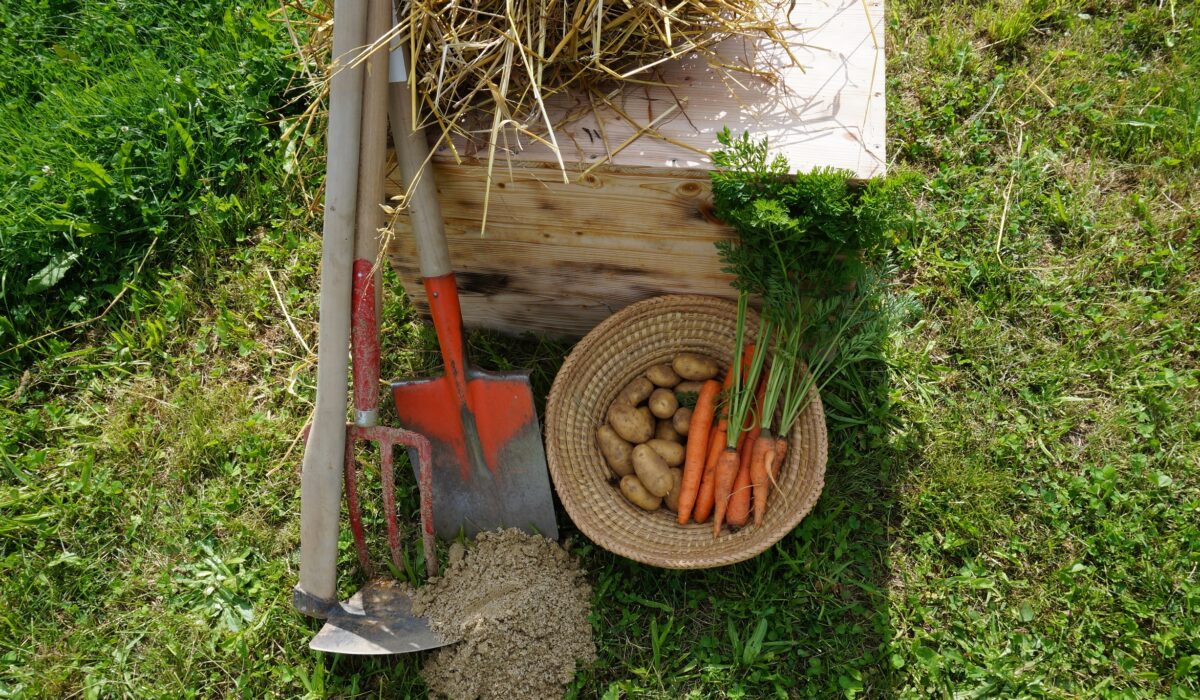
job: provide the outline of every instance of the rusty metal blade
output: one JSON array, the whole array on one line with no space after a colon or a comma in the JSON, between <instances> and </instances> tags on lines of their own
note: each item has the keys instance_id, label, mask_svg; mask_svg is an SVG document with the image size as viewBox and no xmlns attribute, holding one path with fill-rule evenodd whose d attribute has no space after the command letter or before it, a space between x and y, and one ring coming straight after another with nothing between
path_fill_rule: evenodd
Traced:
<instances>
[{"instance_id":1,"label":"rusty metal blade","mask_svg":"<svg viewBox=\"0 0 1200 700\"><path fill-rule=\"evenodd\" d=\"M413 616L411 610L411 600L399 587L385 581L370 583L347 601L340 604L331 611L324 626L310 642L309 647L315 650L342 654L371 655L409 653L441 647L454 642L432 631L424 618Z\"/></svg>"},{"instance_id":2,"label":"rusty metal blade","mask_svg":"<svg viewBox=\"0 0 1200 700\"><path fill-rule=\"evenodd\" d=\"M434 527L439 538L452 539L461 532L470 537L482 531L511 526L557 540L558 534L543 444L527 372L493 373L470 369L466 388L475 411L465 410L453 399L453 389L446 377L396 382L392 386L399 425L428 437L432 446Z\"/></svg>"}]
</instances>

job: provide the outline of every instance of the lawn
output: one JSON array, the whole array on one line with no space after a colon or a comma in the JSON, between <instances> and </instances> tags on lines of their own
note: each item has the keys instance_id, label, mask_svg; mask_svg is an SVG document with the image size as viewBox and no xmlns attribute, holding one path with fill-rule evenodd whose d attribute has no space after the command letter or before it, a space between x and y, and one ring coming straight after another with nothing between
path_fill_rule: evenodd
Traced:
<instances>
[{"instance_id":1,"label":"lawn","mask_svg":"<svg viewBox=\"0 0 1200 700\"><path fill-rule=\"evenodd\" d=\"M861 368L826 391L831 449L825 492L811 516L773 549L748 563L705 572L670 572L638 565L571 537L593 584L598 662L580 673L570 692L582 697L1200 697L1200 99L1200 9L1194 1L1034 0L977 3L892 0L887 11L889 166L918 180L916 214L894 243L899 286L913 310L889 338L884 360ZM295 117L288 80L298 66L275 4L96 2L14 0L0 23L0 175L0 302L0 697L231 696L396 697L423 694L415 657L352 660L307 651L315 625L289 608L297 571L300 431L312 403L319 225L302 186L279 120ZM437 362L433 333L415 317L392 278L384 328L384 376L427 371ZM569 343L472 334L472 348L485 366L533 366L536 394L544 396ZM119 293L122 297L105 318L11 350L40 334L96 315ZM342 571L355 571L346 531ZM400 502L410 516L417 506L410 490Z\"/></svg>"}]
</instances>

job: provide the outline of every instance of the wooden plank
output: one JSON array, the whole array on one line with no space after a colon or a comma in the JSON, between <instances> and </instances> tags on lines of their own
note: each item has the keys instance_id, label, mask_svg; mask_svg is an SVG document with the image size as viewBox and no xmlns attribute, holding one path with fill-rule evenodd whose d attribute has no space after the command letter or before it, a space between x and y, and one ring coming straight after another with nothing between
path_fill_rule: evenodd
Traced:
<instances>
[{"instance_id":1,"label":"wooden plank","mask_svg":"<svg viewBox=\"0 0 1200 700\"><path fill-rule=\"evenodd\" d=\"M493 196L493 213L485 236L479 234L482 166L438 165L435 169L452 263L458 276L465 325L516 333L531 331L562 337L578 337L620 308L642 299L666 293L692 293L731 296L730 278L721 271L714 243L731 235L731 229L711 218L711 193L706 175L685 178L639 173L599 173L589 186L544 183L534 176L517 177ZM421 314L428 312L407 216L398 216L388 254L410 297Z\"/></svg>"},{"instance_id":2,"label":"wooden plank","mask_svg":"<svg viewBox=\"0 0 1200 700\"><path fill-rule=\"evenodd\" d=\"M456 165L445 148L435 158L439 197L446 220L452 264L459 276L465 324L516 333L532 331L561 336L580 336L614 311L643 298L668 293L733 294L712 243L732 234L712 213L708 157L699 154L716 148L716 133L725 126L768 138L774 151L783 153L797 172L824 165L848 169L864 179L884 173L884 109L883 0L796 0L786 36L803 69L789 65L781 49L767 41L729 40L719 50L725 61L750 65L775 65L780 79L776 84L740 75L734 81L697 55L666 63L658 77L675 87L632 87L617 99L621 109L644 125L685 100L687 106L657 124L659 132L690 147L644 135L603 166L582 174L639 129L605 107L556 129L572 177L565 185L552 153L542 145L510 135L502 143L514 146L498 157L491 190L486 234L480 235L486 176L484 144L458 144L464 162ZM400 216L389 255L417 309L427 311L406 217ZM558 95L548 100L556 124L586 103L582 96ZM393 180L388 193L400 192Z\"/></svg>"},{"instance_id":3,"label":"wooden plank","mask_svg":"<svg viewBox=\"0 0 1200 700\"><path fill-rule=\"evenodd\" d=\"M516 170L502 181L495 183L491 192L487 234L490 238L492 224L521 223L536 227L546 223L566 222L586 233L625 231L643 235L651 223L660 230L652 235L684 240L696 231L713 234L725 228L712 214L711 189L707 173L668 173L641 171L620 172L609 170L593 172L572 183L564 184L546 169ZM461 165L437 163L435 173L443 216L448 220L474 221L478 227L483 212L485 168L480 165ZM388 197L402 194L394 169L387 178Z\"/></svg>"},{"instance_id":4,"label":"wooden plank","mask_svg":"<svg viewBox=\"0 0 1200 700\"><path fill-rule=\"evenodd\" d=\"M515 334L532 331L559 337L579 337L614 312L638 300L669 293L730 294L729 279L720 272L714 255L677 254L668 256L642 252L622 254L618 263L610 251L574 245L570 231L547 232L548 242L540 243L493 239L481 240L474 229L448 224L451 257L456 263L464 322L469 327L488 328ZM400 239L392 259L418 312L428 314L428 303L421 288L410 236Z\"/></svg>"},{"instance_id":5,"label":"wooden plank","mask_svg":"<svg viewBox=\"0 0 1200 700\"><path fill-rule=\"evenodd\" d=\"M767 136L773 149L787 157L794 170L804 172L823 165L846 169L865 179L885 172L884 0L796 0L790 15L791 27L783 32L800 66L792 65L784 50L767 39L732 39L720 45L717 52L726 63L775 67L777 83L712 67L706 58L693 55L664 64L658 76L665 86L629 88L614 101L643 126L681 102L686 105L655 126L661 134L693 147L688 149L648 135L639 138L610 161L618 167L708 170L711 161L693 148L707 153L717 146L716 135L726 125L736 133L749 129L755 137ZM567 169L577 174L598 161L639 130L611 109L604 108L555 129ZM550 148L510 132L498 141L496 181L506 179L508 164L544 164L556 161ZM558 93L546 101L554 124L589 105L585 96ZM458 144L459 151L471 164L487 158L486 144ZM437 154L444 161L453 158L445 146ZM537 132L546 130L539 124L529 123ZM489 125L475 125L486 134Z\"/></svg>"}]
</instances>

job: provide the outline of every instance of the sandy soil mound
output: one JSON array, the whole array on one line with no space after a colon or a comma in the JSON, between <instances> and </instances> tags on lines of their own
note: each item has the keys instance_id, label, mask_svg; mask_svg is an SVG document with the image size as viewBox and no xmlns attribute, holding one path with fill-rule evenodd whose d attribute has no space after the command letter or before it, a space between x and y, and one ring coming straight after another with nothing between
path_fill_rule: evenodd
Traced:
<instances>
[{"instance_id":1,"label":"sandy soil mound","mask_svg":"<svg viewBox=\"0 0 1200 700\"><path fill-rule=\"evenodd\" d=\"M450 636L463 638L463 642L442 648L430 656L421 672L432 694L465 700L497 698L560 698L566 685L574 678L577 661L590 662L596 657L589 619L591 590L575 560L554 542L513 529L481 534L465 555L452 546L451 563L443 575L415 592L414 613L428 617L434 630Z\"/></svg>"}]
</instances>

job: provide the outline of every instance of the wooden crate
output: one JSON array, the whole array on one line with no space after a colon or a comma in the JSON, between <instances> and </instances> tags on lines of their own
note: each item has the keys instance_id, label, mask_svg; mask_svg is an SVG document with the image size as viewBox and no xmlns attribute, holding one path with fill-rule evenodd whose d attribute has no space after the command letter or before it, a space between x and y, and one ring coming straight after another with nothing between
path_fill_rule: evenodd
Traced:
<instances>
[{"instance_id":1,"label":"wooden crate","mask_svg":"<svg viewBox=\"0 0 1200 700\"><path fill-rule=\"evenodd\" d=\"M804 69L788 66L780 47L734 39L720 47L725 60L780 65L777 85L738 74L735 81L694 55L663 66L663 81L678 87L630 88L617 102L634 124L607 107L580 117L579 97L560 96L548 104L570 180L565 184L552 151L536 142L505 139L512 148L497 157L485 231L481 233L487 155L459 143L459 163L445 147L435 155L434 166L453 266L458 276L464 319L467 326L572 337L582 335L613 312L640 299L667 293L732 294L712 244L733 233L713 217L708 174L712 164L699 153L717 147L715 135L722 127L768 137L773 150L783 153L797 172L828 165L849 170L862 179L881 175L885 170L883 0L796 1L791 14L790 47ZM407 218L399 218L388 256L420 312L427 312ZM643 135L618 153L612 152L654 119L658 136ZM394 172L389 180L389 194L399 193Z\"/></svg>"}]
</instances>

